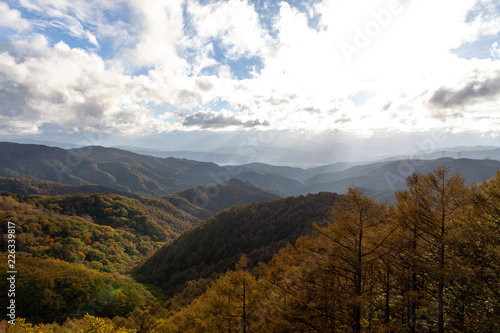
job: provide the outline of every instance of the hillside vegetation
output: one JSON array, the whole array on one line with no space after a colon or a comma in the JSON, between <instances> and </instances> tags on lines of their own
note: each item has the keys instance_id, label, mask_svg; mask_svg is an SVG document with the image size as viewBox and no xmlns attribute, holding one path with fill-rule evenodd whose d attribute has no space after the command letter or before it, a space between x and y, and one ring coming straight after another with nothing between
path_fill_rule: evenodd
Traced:
<instances>
[{"instance_id":1,"label":"hillside vegetation","mask_svg":"<svg viewBox=\"0 0 500 333\"><path fill-rule=\"evenodd\" d=\"M96 185L83 185L79 186L73 185L68 185L52 181L46 181L38 179L14 178L0 177L0 191L6 191L14 194L37 195L47 195L51 196L58 195L93 194L101 193L104 194L117 194L133 198L140 198L139 196L129 193L116 190L102 186Z\"/></svg>"},{"instance_id":2,"label":"hillside vegetation","mask_svg":"<svg viewBox=\"0 0 500 333\"><path fill-rule=\"evenodd\" d=\"M208 211L213 215L223 210L231 207L237 205L245 204L251 202L260 202L276 200L280 198L279 196L263 191L251 183L246 182L233 178L226 183L213 186L201 186L178 193L177 196L184 198L195 205ZM170 200L168 196L166 200Z\"/></svg>"},{"instance_id":3,"label":"hillside vegetation","mask_svg":"<svg viewBox=\"0 0 500 333\"><path fill-rule=\"evenodd\" d=\"M275 255L269 264L261 264L258 276L250 273L247 256L242 256L234 269L225 273L203 294L172 316L159 318L148 332L498 332L500 327L500 296L498 292L498 282L500 278L500 174L493 180L478 187L467 188L461 174L454 174L445 168L439 168L427 174L414 174L407 178L407 188L397 193L397 201L394 207L372 201L357 188L351 188L335 202L330 223L315 226L312 235L304 236Z\"/></svg>"},{"instance_id":4,"label":"hillside vegetation","mask_svg":"<svg viewBox=\"0 0 500 333\"><path fill-rule=\"evenodd\" d=\"M178 291L189 281L216 276L233 267L243 253L247 255L249 268L255 267L260 262L269 262L274 254L289 243L294 243L297 238L312 231L313 224L325 225L330 218L330 212L338 195L330 193L319 193L321 194L282 199L270 202L254 203L233 207L221 212L194 229L184 234L158 251L133 273L139 281L145 283L154 284L164 289L167 294L171 295Z\"/></svg>"}]
</instances>

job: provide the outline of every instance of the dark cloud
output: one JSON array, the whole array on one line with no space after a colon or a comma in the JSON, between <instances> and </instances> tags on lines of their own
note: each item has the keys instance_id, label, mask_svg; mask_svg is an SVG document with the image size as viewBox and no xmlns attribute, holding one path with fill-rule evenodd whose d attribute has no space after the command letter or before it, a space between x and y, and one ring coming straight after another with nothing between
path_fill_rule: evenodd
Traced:
<instances>
[{"instance_id":1,"label":"dark cloud","mask_svg":"<svg viewBox=\"0 0 500 333\"><path fill-rule=\"evenodd\" d=\"M204 111L200 111L192 115L186 117L183 123L183 126L190 127L194 126L198 126L204 129L211 129L224 128L232 126L239 126L247 128L252 128L262 126L269 126L269 121L251 120L244 122L237 118L233 115L227 116L221 113L209 112Z\"/></svg>"},{"instance_id":2,"label":"dark cloud","mask_svg":"<svg viewBox=\"0 0 500 333\"><path fill-rule=\"evenodd\" d=\"M392 101L386 101L383 107L382 106L382 111L387 111L392 105Z\"/></svg>"},{"instance_id":3,"label":"dark cloud","mask_svg":"<svg viewBox=\"0 0 500 333\"><path fill-rule=\"evenodd\" d=\"M0 44L0 53L6 53L15 58L16 63L22 63L29 59L34 58L40 58L44 56L44 54L42 50L31 45L27 43L6 42Z\"/></svg>"},{"instance_id":4,"label":"dark cloud","mask_svg":"<svg viewBox=\"0 0 500 333\"><path fill-rule=\"evenodd\" d=\"M309 113L321 113L321 110L318 108L311 107L307 107L305 108L299 109L299 111L301 111Z\"/></svg>"},{"instance_id":5,"label":"dark cloud","mask_svg":"<svg viewBox=\"0 0 500 333\"><path fill-rule=\"evenodd\" d=\"M205 91L211 91L214 86L212 82L210 80L206 79L198 79L196 83L200 90Z\"/></svg>"},{"instance_id":6,"label":"dark cloud","mask_svg":"<svg viewBox=\"0 0 500 333\"><path fill-rule=\"evenodd\" d=\"M7 82L2 84L2 79L0 76L0 115L14 118L19 117L27 118L30 120L36 120L40 118L40 112L30 106L30 102L28 98L31 94L29 88L24 85Z\"/></svg>"},{"instance_id":7,"label":"dark cloud","mask_svg":"<svg viewBox=\"0 0 500 333\"><path fill-rule=\"evenodd\" d=\"M104 117L104 113L103 109L99 103L93 100L90 100L83 103L79 104L75 106L75 110L77 114L77 118L79 118L79 120L83 120L96 119L98 120Z\"/></svg>"},{"instance_id":8,"label":"dark cloud","mask_svg":"<svg viewBox=\"0 0 500 333\"><path fill-rule=\"evenodd\" d=\"M472 80L463 87L459 89L451 89L446 87L442 87L435 91L429 101L430 105L436 108L446 109L451 108L459 108L471 104L483 101L492 100L500 95L500 73L497 73L496 77L487 79L483 81L477 80Z\"/></svg>"},{"instance_id":9,"label":"dark cloud","mask_svg":"<svg viewBox=\"0 0 500 333\"><path fill-rule=\"evenodd\" d=\"M183 89L179 91L178 95L178 99L182 101L191 100L195 100L199 98L199 96L195 93L191 91L186 89Z\"/></svg>"},{"instance_id":10,"label":"dark cloud","mask_svg":"<svg viewBox=\"0 0 500 333\"><path fill-rule=\"evenodd\" d=\"M283 104L286 104L290 102L297 97L295 94L290 94L292 95L286 95L281 97L273 96L267 99L266 101L271 104L271 105L276 106Z\"/></svg>"},{"instance_id":11,"label":"dark cloud","mask_svg":"<svg viewBox=\"0 0 500 333\"><path fill-rule=\"evenodd\" d=\"M343 114L340 118L335 121L335 124L339 124L337 123L343 124L351 121L351 117L350 119L346 114Z\"/></svg>"}]
</instances>

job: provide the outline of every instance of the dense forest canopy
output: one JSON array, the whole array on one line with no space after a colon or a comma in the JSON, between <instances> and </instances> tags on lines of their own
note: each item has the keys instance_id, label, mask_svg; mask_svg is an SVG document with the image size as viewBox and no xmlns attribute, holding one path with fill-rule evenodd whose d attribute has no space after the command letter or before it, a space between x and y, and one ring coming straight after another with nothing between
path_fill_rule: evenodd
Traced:
<instances>
[{"instance_id":1,"label":"dense forest canopy","mask_svg":"<svg viewBox=\"0 0 500 333\"><path fill-rule=\"evenodd\" d=\"M299 239L279 252L269 264L262 264L259 276L251 275L244 265L246 258L233 271L229 271L219 279L201 296L171 317L159 319L151 331L159 332L404 332L496 332L500 330L500 299L498 282L500 277L500 233L499 224L500 176L479 186L466 187L460 174L451 174L447 168L439 168L427 174L414 174L407 179L407 189L399 192L395 207L373 202L358 189L352 188L335 203L331 224L316 227L314 233Z\"/></svg>"}]
</instances>

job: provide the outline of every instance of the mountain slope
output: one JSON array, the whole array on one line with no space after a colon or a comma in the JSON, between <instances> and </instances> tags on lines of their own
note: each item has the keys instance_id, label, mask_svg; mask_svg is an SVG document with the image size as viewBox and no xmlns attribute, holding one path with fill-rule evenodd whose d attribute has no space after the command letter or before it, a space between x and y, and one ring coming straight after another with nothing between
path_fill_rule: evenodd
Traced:
<instances>
[{"instance_id":1,"label":"mountain slope","mask_svg":"<svg viewBox=\"0 0 500 333\"><path fill-rule=\"evenodd\" d=\"M242 169L246 171L252 171L257 173L266 174L274 174L286 177L301 183L307 179L317 174L313 169L306 169L295 167L281 166L277 166L261 163L251 163L238 166Z\"/></svg>"},{"instance_id":2,"label":"mountain slope","mask_svg":"<svg viewBox=\"0 0 500 333\"><path fill-rule=\"evenodd\" d=\"M76 211L61 198L17 195L0 195L0 221L10 221L16 224L16 251L19 256L27 256L58 259L72 263L82 264L87 267L106 272L116 271L122 273L136 264L162 245L162 243L152 241L150 235L142 235L131 228L110 227L110 224L115 224L109 215L105 218L93 217L88 214L77 216ZM7 251L7 223L1 222L0 229L2 240L0 244L0 251ZM132 222L126 219L124 221Z\"/></svg>"},{"instance_id":3,"label":"mountain slope","mask_svg":"<svg viewBox=\"0 0 500 333\"><path fill-rule=\"evenodd\" d=\"M0 146L0 153L3 157L0 161L0 177L27 178L34 178L58 182L73 185L87 185L94 184L109 187L121 191L148 196L155 196L175 193L182 190L212 182L211 173L224 171L224 169L212 163L207 163L169 158L165 159L142 155L120 150L95 146L66 150L58 148L38 145L26 145L2 142Z\"/></svg>"},{"instance_id":4,"label":"mountain slope","mask_svg":"<svg viewBox=\"0 0 500 333\"><path fill-rule=\"evenodd\" d=\"M359 187L368 188L376 191L399 190L403 189L406 185L405 181L407 176L416 171L424 173L428 173L438 167L443 166L449 167L453 173L459 171L466 179L467 185L494 177L500 169L500 161L492 160L480 160L462 159L443 158L435 160L404 160L387 162L383 162L353 167L341 172L335 172L317 175L305 181L305 187L293 194L314 193L322 191L332 191L344 193L349 186L354 185Z\"/></svg>"},{"instance_id":5,"label":"mountain slope","mask_svg":"<svg viewBox=\"0 0 500 333\"><path fill-rule=\"evenodd\" d=\"M213 214L220 212L221 210L229 208L235 205L245 204L253 201L257 202L270 201L279 199L279 196L261 190L257 187L247 182L242 181L238 179L230 179L228 183L211 186L203 186L191 189L178 193L177 195L184 198L195 205L199 207L207 210Z\"/></svg>"},{"instance_id":6,"label":"mountain slope","mask_svg":"<svg viewBox=\"0 0 500 333\"><path fill-rule=\"evenodd\" d=\"M65 150L60 148L37 145L30 145L0 142L0 177L19 178L33 178L57 182L70 185L98 185L108 187L118 191L144 196L158 196L172 194L199 186L221 183L231 178L236 178L253 183L272 192L285 193L303 186L298 182L279 175L275 175L246 172L231 177L227 169L212 163L173 158L161 158L137 154L119 149L94 146Z\"/></svg>"},{"instance_id":7,"label":"mountain slope","mask_svg":"<svg viewBox=\"0 0 500 333\"><path fill-rule=\"evenodd\" d=\"M106 187L97 185L80 185L82 186L64 184L52 181L47 181L36 179L14 178L0 177L0 191L4 191L16 194L50 195L48 196L57 195L93 194L101 193L104 194L117 194L138 199L139 197L129 193L120 191Z\"/></svg>"},{"instance_id":8,"label":"mountain slope","mask_svg":"<svg viewBox=\"0 0 500 333\"><path fill-rule=\"evenodd\" d=\"M329 221L332 208L338 195L331 193L319 193L321 194L287 198L269 202L255 203L240 206L236 206L221 212L199 226L184 234L159 250L146 262L134 272L138 281L158 285L170 294L177 292L188 281L203 278L209 278L214 274L220 274L233 267L243 253L247 255L249 268L253 267L259 262L268 262L277 251L289 243L294 243L297 238L312 231L313 223L324 224Z\"/></svg>"}]
</instances>

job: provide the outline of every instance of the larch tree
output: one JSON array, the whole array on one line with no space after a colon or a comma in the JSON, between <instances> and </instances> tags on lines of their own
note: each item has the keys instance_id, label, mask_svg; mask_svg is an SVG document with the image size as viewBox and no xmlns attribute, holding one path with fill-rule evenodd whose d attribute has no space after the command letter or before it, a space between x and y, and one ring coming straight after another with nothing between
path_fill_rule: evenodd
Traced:
<instances>
[{"instance_id":1,"label":"larch tree","mask_svg":"<svg viewBox=\"0 0 500 333\"><path fill-rule=\"evenodd\" d=\"M416 260L413 264L413 270L417 267L422 258L426 257L426 262L421 264L425 266L423 274L427 273L433 278L437 280L436 290L437 314L437 330L441 333L445 331L445 288L453 278L453 264L452 260L458 239L459 229L464 210L468 207L469 191L465 184L464 178L459 174L451 174L449 168L441 167L425 175L416 173L409 177L407 183L408 189L398 194L398 206L401 213L406 219L406 226L409 232ZM423 246L428 250L427 254L417 252L418 241L426 242ZM412 289L419 285L414 278L419 273L415 270L412 273ZM412 300L412 312L415 316L415 300ZM414 322L410 322L410 328L414 331Z\"/></svg>"},{"instance_id":2,"label":"larch tree","mask_svg":"<svg viewBox=\"0 0 500 333\"><path fill-rule=\"evenodd\" d=\"M376 203L363 194L363 191L357 188L349 188L348 192L341 196L340 200L336 202L333 211L333 223L321 228L317 228L317 232L330 244L331 253L336 259L336 272L342 279L340 286L351 301L348 306L351 312L350 329L354 332L362 332L362 322L368 312L368 325L372 325L371 306L373 301L375 288L384 280L380 273L380 267L383 263L382 258L387 255L385 246L393 230L387 226L387 206L383 203Z\"/></svg>"}]
</instances>

